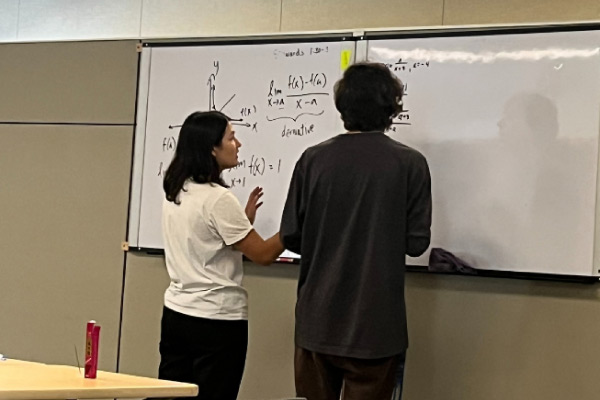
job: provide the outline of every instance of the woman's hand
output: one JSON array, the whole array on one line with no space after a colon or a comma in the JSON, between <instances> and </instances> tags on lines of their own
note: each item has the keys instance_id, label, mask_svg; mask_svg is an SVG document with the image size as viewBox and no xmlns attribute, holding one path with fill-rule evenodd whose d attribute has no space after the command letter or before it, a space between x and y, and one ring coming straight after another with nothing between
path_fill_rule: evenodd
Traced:
<instances>
[{"instance_id":1,"label":"woman's hand","mask_svg":"<svg viewBox=\"0 0 600 400\"><path fill-rule=\"evenodd\" d=\"M245 212L250 222L253 224L256 216L256 212L263 203L259 201L263 194L263 189L260 187L255 187L250 194L245 208Z\"/></svg>"}]
</instances>

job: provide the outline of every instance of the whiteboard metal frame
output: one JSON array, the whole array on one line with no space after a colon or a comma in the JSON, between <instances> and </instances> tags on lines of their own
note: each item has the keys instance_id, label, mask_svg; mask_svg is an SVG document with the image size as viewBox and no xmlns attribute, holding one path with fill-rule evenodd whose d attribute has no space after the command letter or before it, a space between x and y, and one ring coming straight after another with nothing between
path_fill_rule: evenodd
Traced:
<instances>
[{"instance_id":1,"label":"whiteboard metal frame","mask_svg":"<svg viewBox=\"0 0 600 400\"><path fill-rule=\"evenodd\" d=\"M596 276L600 276L600 140L599 143L599 157L597 168L597 175L596 198L595 227L594 243L593 258L593 269L592 273ZM600 110L599 108L598 113L600 119Z\"/></svg>"},{"instance_id":2,"label":"whiteboard metal frame","mask_svg":"<svg viewBox=\"0 0 600 400\"><path fill-rule=\"evenodd\" d=\"M143 47L166 47L175 46L179 47L186 46L213 46L236 45L271 44L300 43L323 42L337 41L341 42L354 40L354 31L345 30L343 31L331 31L315 32L293 33L271 34L244 36L228 36L206 37L198 37L170 39L148 39L142 40Z\"/></svg>"},{"instance_id":3,"label":"whiteboard metal frame","mask_svg":"<svg viewBox=\"0 0 600 400\"><path fill-rule=\"evenodd\" d=\"M354 48L353 55L351 63L368 60L368 39L381 39L385 37L425 37L429 36L499 34L534 32L547 32L577 30L600 30L600 21L582 21L575 23L571 23L512 25L501 24L495 25L435 26L415 28L411 27L401 28L397 27L368 29L361 31L333 31L276 33L248 36L177 38L158 39L142 38L143 49L141 53L138 87L138 98L133 161L128 240L132 250L142 250L157 254L163 254L163 250L138 248L141 205L142 178L149 85L151 53L151 48L155 46L212 45L270 43L287 42L334 41L338 40L343 41L353 36L343 48L348 49ZM600 204L600 157L597 172L595 227L592 276L576 276L521 273L501 272L488 271L490 276L523 279L540 279L535 276L545 276L544 280L587 281L600 276Z\"/></svg>"},{"instance_id":4,"label":"whiteboard metal frame","mask_svg":"<svg viewBox=\"0 0 600 400\"><path fill-rule=\"evenodd\" d=\"M364 34L366 40L372 39L409 37L450 36L456 36L481 35L490 32L497 34L548 32L600 30L600 20L556 23L503 24L479 25L430 26L416 27L397 27L365 29Z\"/></svg>"},{"instance_id":5,"label":"whiteboard metal frame","mask_svg":"<svg viewBox=\"0 0 600 400\"><path fill-rule=\"evenodd\" d=\"M138 247L139 241L139 233L143 180L144 150L145 146L146 132L147 109L149 88L151 57L152 52L151 48L143 48L141 53L140 62L138 88L138 100L136 116L136 120L132 174L128 237L129 246Z\"/></svg>"}]
</instances>

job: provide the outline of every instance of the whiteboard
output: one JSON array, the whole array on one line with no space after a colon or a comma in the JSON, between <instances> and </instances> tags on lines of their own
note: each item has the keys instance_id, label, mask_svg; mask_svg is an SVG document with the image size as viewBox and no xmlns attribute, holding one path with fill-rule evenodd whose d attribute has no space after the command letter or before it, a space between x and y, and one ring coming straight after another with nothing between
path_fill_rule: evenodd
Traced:
<instances>
[{"instance_id":1,"label":"whiteboard","mask_svg":"<svg viewBox=\"0 0 600 400\"><path fill-rule=\"evenodd\" d=\"M431 167L433 202L432 247L443 247L480 269L589 276L598 274L593 264L594 259L600 98L600 35L598 31L557 32L408 38L370 39L367 46L367 59L385 63L405 84L404 111L394 123L390 136L423 152ZM429 253L411 263L426 265Z\"/></svg>"},{"instance_id":2,"label":"whiteboard","mask_svg":"<svg viewBox=\"0 0 600 400\"><path fill-rule=\"evenodd\" d=\"M354 42L339 38L335 41L191 46L145 47L142 51L138 109L129 233L129 244L133 247L162 250L163 244L160 221L163 196L162 183L163 176L173 156L180 126L192 111L213 109L222 111L233 119L236 135L242 144L237 167L223 173L223 178L244 207L251 190L258 185L264 188L263 205L258 211L254 226L258 233L265 238L277 232L293 169L303 150L342 132L343 126L333 103L333 86L353 57ZM297 257L294 253L286 252L282 257Z\"/></svg>"}]
</instances>

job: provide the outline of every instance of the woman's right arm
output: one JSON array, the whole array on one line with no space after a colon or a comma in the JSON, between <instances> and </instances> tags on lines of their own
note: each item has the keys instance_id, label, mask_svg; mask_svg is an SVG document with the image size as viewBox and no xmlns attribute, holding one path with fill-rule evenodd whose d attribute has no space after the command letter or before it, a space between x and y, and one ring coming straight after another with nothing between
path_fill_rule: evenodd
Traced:
<instances>
[{"instance_id":1,"label":"woman's right arm","mask_svg":"<svg viewBox=\"0 0 600 400\"><path fill-rule=\"evenodd\" d=\"M240 251L248 258L255 263L266 266L270 264L277 259L279 255L283 252L284 248L280 238L279 232L265 241L253 228L246 237L232 245L235 249Z\"/></svg>"}]
</instances>

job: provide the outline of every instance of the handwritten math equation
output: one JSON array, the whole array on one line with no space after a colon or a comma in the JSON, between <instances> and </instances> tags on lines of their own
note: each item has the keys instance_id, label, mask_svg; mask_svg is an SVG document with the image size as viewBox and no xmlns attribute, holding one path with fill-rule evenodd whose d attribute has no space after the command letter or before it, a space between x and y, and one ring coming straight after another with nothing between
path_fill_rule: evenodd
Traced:
<instances>
[{"instance_id":1,"label":"handwritten math equation","mask_svg":"<svg viewBox=\"0 0 600 400\"><path fill-rule=\"evenodd\" d=\"M277 130L267 130L281 138L303 137L317 132L320 118L325 114L326 106L331 105L331 84L326 72L318 69L304 73L291 73L268 80L262 96L259 92L257 99L254 92L251 101L241 100L237 93L226 85L224 91L221 83L223 79L221 60L213 59L205 80L207 91L207 109L223 112L230 117L231 124L253 134L259 134L262 129L267 129L275 121L282 120L283 126L277 124ZM286 51L274 50L277 55L285 57L296 57L326 53L329 52L329 46L323 45ZM166 136L161 143L163 151L173 151L176 146L176 136ZM183 125L169 125L170 130L179 128ZM161 166L159 177L163 174ZM217 99L225 99L224 103Z\"/></svg>"},{"instance_id":2,"label":"handwritten math equation","mask_svg":"<svg viewBox=\"0 0 600 400\"><path fill-rule=\"evenodd\" d=\"M412 62L405 61L401 58L394 63L387 63L385 64L391 71L396 72L407 72L409 73L419 69L430 68L430 61L418 61Z\"/></svg>"},{"instance_id":3,"label":"handwritten math equation","mask_svg":"<svg viewBox=\"0 0 600 400\"><path fill-rule=\"evenodd\" d=\"M318 105L319 101L317 101L318 96L329 96L329 92L319 90L327 88L327 77L322 71L305 76L301 75L289 75L287 83L282 85L273 80L270 83L266 98L266 106L282 109L291 103L292 108L297 109L302 109L304 105Z\"/></svg>"},{"instance_id":4,"label":"handwritten math equation","mask_svg":"<svg viewBox=\"0 0 600 400\"><path fill-rule=\"evenodd\" d=\"M273 52L275 59L282 57L288 58L310 56L329 52L329 46L325 45L326 46L311 46L310 48L306 49L297 48L292 50L285 50L275 49Z\"/></svg>"},{"instance_id":5,"label":"handwritten math equation","mask_svg":"<svg viewBox=\"0 0 600 400\"><path fill-rule=\"evenodd\" d=\"M410 111L407 107L407 98L409 98L408 83L410 80L410 76L406 75L414 72L418 70L426 70L431 67L431 63L429 60L421 61L409 61L399 58L395 63L385 63L388 69L395 74L400 76L403 82L404 88L403 108L399 115L394 120L390 129L393 132L397 132L400 126L412 125Z\"/></svg>"},{"instance_id":6,"label":"handwritten math equation","mask_svg":"<svg viewBox=\"0 0 600 400\"><path fill-rule=\"evenodd\" d=\"M248 159L239 160L238 165L228 170L230 175L235 175L229 177L227 182L231 188L236 187L244 187L246 184L246 178L255 177L260 177L271 174L278 174L281 172L282 158L270 159L264 156L254 154Z\"/></svg>"},{"instance_id":7,"label":"handwritten math equation","mask_svg":"<svg viewBox=\"0 0 600 400\"><path fill-rule=\"evenodd\" d=\"M177 145L177 138L173 135L169 135L163 137L160 142L161 150L163 154L163 159L168 157L169 162L160 161L157 169L157 177L163 178L165 174L169 164L172 157L172 156L165 154L174 153Z\"/></svg>"},{"instance_id":8,"label":"handwritten math equation","mask_svg":"<svg viewBox=\"0 0 600 400\"><path fill-rule=\"evenodd\" d=\"M269 122L280 120L286 121L279 137L283 138L300 137L315 133L317 127L313 121L303 121L308 118L321 117L325 112L325 103L330 100L329 83L327 75L323 72L316 71L305 74L288 74L286 81L271 80L269 86L266 97L267 114L265 119Z\"/></svg>"},{"instance_id":9,"label":"handwritten math equation","mask_svg":"<svg viewBox=\"0 0 600 400\"><path fill-rule=\"evenodd\" d=\"M323 104L330 96L328 88L329 84L327 74L321 71L315 71L305 74L287 74L287 81L282 82L272 78L267 89L265 101L266 109L266 113L261 119L261 114L265 112L265 109L261 110L257 104L249 102L239 107L235 114L230 114L232 125L250 128L251 133L258 133L262 124L260 120L264 118L267 123L279 120L292 120L284 125L281 136L283 138L304 136L315 132L315 124L301 121L309 116L318 117L324 114L325 108ZM222 111L227 114L227 110L224 110L232 101L236 97L236 93L231 94L226 102L218 108L215 102L215 95L217 91L217 85L220 68L220 61L216 60L213 63L213 70L206 81L209 88L209 109ZM310 55L329 51L329 46L314 46L306 50ZM301 56L307 53L299 48L293 51L284 53L285 57Z\"/></svg>"}]
</instances>

